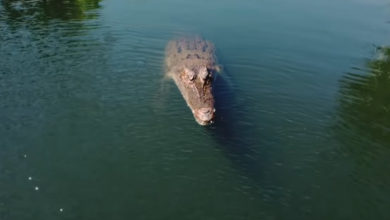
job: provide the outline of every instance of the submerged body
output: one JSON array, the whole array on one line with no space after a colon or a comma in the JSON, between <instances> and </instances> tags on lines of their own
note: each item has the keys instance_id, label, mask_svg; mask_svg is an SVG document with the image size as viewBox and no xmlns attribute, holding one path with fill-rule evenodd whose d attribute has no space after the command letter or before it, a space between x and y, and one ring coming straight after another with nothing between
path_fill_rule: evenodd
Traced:
<instances>
[{"instance_id":1,"label":"submerged body","mask_svg":"<svg viewBox=\"0 0 390 220\"><path fill-rule=\"evenodd\" d=\"M182 38L170 41L167 45L166 50L165 65L166 63L166 72L167 76L173 79L190 109L191 109L195 119L200 125L206 125L212 123L215 116L214 98L212 92L212 88L215 72L219 71L219 67L217 64L214 45L210 42L198 37L194 37L192 38Z\"/></svg>"}]
</instances>

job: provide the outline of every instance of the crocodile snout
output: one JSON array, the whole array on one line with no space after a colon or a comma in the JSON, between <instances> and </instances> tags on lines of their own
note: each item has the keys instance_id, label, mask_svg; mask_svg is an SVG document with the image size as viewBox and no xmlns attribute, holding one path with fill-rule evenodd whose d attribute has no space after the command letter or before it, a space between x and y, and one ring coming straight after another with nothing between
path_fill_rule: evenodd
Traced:
<instances>
[{"instance_id":1,"label":"crocodile snout","mask_svg":"<svg viewBox=\"0 0 390 220\"><path fill-rule=\"evenodd\" d=\"M194 111L194 116L197 122L201 125L207 125L212 123L214 118L215 113L215 109L210 107L204 107L206 108L201 108Z\"/></svg>"}]
</instances>

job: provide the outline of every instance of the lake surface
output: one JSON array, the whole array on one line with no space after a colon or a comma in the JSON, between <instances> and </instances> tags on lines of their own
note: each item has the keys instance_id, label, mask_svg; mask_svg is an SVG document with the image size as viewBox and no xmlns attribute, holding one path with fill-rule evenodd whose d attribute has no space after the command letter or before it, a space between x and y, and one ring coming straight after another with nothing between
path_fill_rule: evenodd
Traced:
<instances>
[{"instance_id":1,"label":"lake surface","mask_svg":"<svg viewBox=\"0 0 390 220\"><path fill-rule=\"evenodd\" d=\"M390 219L390 48L390 3L384 0L305 0L217 1L149 0L145 1L93 0L30 0L22 1L0 0L0 220L39 219L225 219ZM217 122L208 128L198 126L175 85L163 77L164 47L171 38L189 34L199 34L215 43L223 72L216 78Z\"/></svg>"}]
</instances>

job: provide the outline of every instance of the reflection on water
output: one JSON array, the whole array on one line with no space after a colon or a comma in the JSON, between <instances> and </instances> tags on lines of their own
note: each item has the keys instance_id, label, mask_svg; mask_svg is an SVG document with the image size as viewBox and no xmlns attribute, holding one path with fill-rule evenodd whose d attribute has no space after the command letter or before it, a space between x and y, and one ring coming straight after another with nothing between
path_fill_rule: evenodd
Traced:
<instances>
[{"instance_id":1,"label":"reflection on water","mask_svg":"<svg viewBox=\"0 0 390 220\"><path fill-rule=\"evenodd\" d=\"M96 16L96 14L87 13L88 10L98 8L100 0L37 0L28 0L24 1L18 0L3 0L1 2L4 12L8 17L9 20L14 21L24 19L34 19L42 21L46 21L50 19L63 19L61 20L77 19L92 18Z\"/></svg>"},{"instance_id":2,"label":"reflection on water","mask_svg":"<svg viewBox=\"0 0 390 220\"><path fill-rule=\"evenodd\" d=\"M379 51L380 54L378 58L368 62L368 73L364 74L358 73L349 73L341 81L342 86L341 91L341 108L340 112L343 125L348 127L359 133L359 135L371 138L375 142L389 148L390 138L390 53L390 48L380 48Z\"/></svg>"},{"instance_id":3,"label":"reflection on water","mask_svg":"<svg viewBox=\"0 0 390 220\"><path fill-rule=\"evenodd\" d=\"M379 185L383 186L390 181L390 176L388 171L390 168L388 161L390 154L390 54L390 48L384 47L378 49L378 57L367 62L366 69L355 69L355 73L347 73L341 81L341 92L339 112L340 119L336 130L339 134L339 138L345 147L344 150L346 154L356 161L358 168L356 172L361 175L368 175L374 178L359 178L359 180L367 181L375 185Z\"/></svg>"}]
</instances>

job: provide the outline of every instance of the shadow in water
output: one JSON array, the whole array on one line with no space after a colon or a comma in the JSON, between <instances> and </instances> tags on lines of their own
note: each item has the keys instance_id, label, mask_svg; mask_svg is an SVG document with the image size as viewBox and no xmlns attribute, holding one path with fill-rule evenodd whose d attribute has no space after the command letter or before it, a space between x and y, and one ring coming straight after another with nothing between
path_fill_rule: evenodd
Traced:
<instances>
[{"instance_id":1,"label":"shadow in water","mask_svg":"<svg viewBox=\"0 0 390 220\"><path fill-rule=\"evenodd\" d=\"M243 177L248 178L257 183L261 182L262 171L259 156L260 147L255 144L259 144L257 135L256 134L256 127L254 123L251 123L247 116L247 111L245 105L238 100L235 93L233 85L229 80L229 75L226 71L215 80L214 91L213 90L216 102L216 119L214 124L208 128L210 133L216 141L220 149L232 163L233 167L241 173Z\"/></svg>"}]
</instances>

